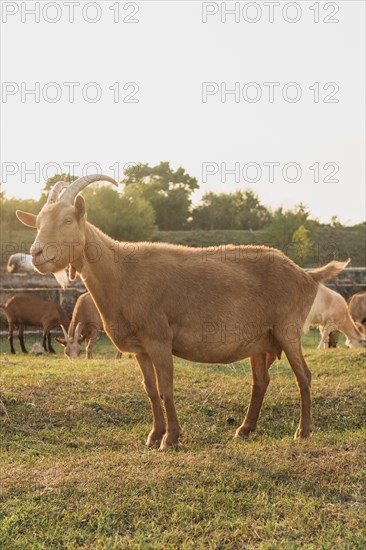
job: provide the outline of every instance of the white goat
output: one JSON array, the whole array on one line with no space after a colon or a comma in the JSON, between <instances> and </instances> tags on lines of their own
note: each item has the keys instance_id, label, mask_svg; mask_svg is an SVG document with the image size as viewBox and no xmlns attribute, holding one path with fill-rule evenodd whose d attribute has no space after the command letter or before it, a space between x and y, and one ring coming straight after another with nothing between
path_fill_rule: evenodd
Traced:
<instances>
[{"instance_id":1,"label":"white goat","mask_svg":"<svg viewBox=\"0 0 366 550\"><path fill-rule=\"evenodd\" d=\"M320 284L314 301L304 325L304 332L308 332L310 325L318 326L321 334L321 340L317 349L324 349L328 346L329 334L333 331L338 330L342 332L347 336L346 345L353 348L360 347L366 347L366 338L363 337L351 317L349 313L346 301L340 294Z\"/></svg>"},{"instance_id":2,"label":"white goat","mask_svg":"<svg viewBox=\"0 0 366 550\"><path fill-rule=\"evenodd\" d=\"M38 273L35 268L32 262L32 258L30 254L22 253L15 253L9 257L7 265L7 271L11 273L18 273L22 272L27 273Z\"/></svg>"}]
</instances>

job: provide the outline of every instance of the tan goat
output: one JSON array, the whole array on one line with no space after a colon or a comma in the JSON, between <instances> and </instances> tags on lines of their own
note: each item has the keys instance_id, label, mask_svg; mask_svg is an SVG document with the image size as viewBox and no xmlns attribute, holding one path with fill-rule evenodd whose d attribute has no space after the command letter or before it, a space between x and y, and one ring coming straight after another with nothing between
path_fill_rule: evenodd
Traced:
<instances>
[{"instance_id":1,"label":"tan goat","mask_svg":"<svg viewBox=\"0 0 366 550\"><path fill-rule=\"evenodd\" d=\"M305 333L310 325L319 327L321 335L321 340L317 349L325 349L328 345L329 336L332 331L338 330L342 332L347 336L346 345L352 348L361 347L366 347L366 338L361 334L350 316L345 299L338 293L320 284L314 301L304 326Z\"/></svg>"},{"instance_id":2,"label":"tan goat","mask_svg":"<svg viewBox=\"0 0 366 550\"><path fill-rule=\"evenodd\" d=\"M267 358L271 359L283 349L296 376L301 396L300 422L295 434L296 439L309 436L311 429L311 412L310 373L302 353L301 336L303 326L315 297L319 283L336 275L344 268L345 263L333 262L322 268L306 272L276 249L252 246L199 249L159 243L120 243L113 240L86 220L85 202L78 192L95 181L117 182L106 176L84 176L69 185L59 181L52 190L48 202L37 216L17 210L17 216L24 224L39 229L31 250L34 264L40 273L53 273L70 266L71 279L79 273L101 313L104 329L119 350L135 353L143 374L145 387L151 402L154 426L147 439L148 447L160 443L160 450L177 445L180 431L173 398L173 355L196 362L215 363L228 363L252 356L253 383L251 400L246 419L236 432L237 436L245 437L254 430L268 382ZM161 398L165 407L166 421L162 406Z\"/></svg>"},{"instance_id":3,"label":"tan goat","mask_svg":"<svg viewBox=\"0 0 366 550\"><path fill-rule=\"evenodd\" d=\"M348 309L351 316L355 323L361 327L362 327L364 334L366 334L366 292L360 292L353 295L348 302Z\"/></svg>"},{"instance_id":4,"label":"tan goat","mask_svg":"<svg viewBox=\"0 0 366 550\"><path fill-rule=\"evenodd\" d=\"M24 342L24 326L39 326L43 328L43 349L52 353L56 353L51 344L51 337L50 330L59 328L61 324L68 327L69 323L68 317L59 305L54 302L42 299L42 298L28 294L18 294L13 296L4 304L0 305L4 309L8 322L8 338L10 345L11 353L16 354L13 344L13 333L14 327L18 327L18 336L23 353L27 353Z\"/></svg>"},{"instance_id":5,"label":"tan goat","mask_svg":"<svg viewBox=\"0 0 366 550\"><path fill-rule=\"evenodd\" d=\"M98 338L99 332L103 330L103 324L101 318L92 298L88 292L79 297L75 305L68 332L62 327L64 334L64 339L58 338L54 339L64 346L64 352L70 359L74 359L78 358L82 350L81 343L86 339L86 358L91 360L93 347Z\"/></svg>"}]
</instances>

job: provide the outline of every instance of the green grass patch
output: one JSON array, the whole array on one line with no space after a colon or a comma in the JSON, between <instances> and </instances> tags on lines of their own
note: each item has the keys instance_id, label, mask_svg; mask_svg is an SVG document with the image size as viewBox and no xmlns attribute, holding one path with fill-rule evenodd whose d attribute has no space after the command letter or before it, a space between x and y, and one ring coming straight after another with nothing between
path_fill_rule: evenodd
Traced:
<instances>
[{"instance_id":1,"label":"green grass patch","mask_svg":"<svg viewBox=\"0 0 366 550\"><path fill-rule=\"evenodd\" d=\"M271 367L271 383L267 392L257 432L249 441L233 440L235 427L240 424L248 404L251 379L248 361L225 365L203 365L175 360L176 407L184 433L179 450L163 454L146 448L144 443L151 424L150 409L136 361L125 356L120 360L115 359L115 350L104 336L95 347L96 360L71 362L61 354L38 357L8 354L7 341L2 339L1 391L0 414L2 454L1 459L0 547L8 549L91 548L230 548L286 548L364 548L366 521L366 468L365 464L366 428L365 352L343 348L316 351L317 335L315 330L304 337L306 359L312 372L314 432L309 440L295 442L292 438L298 422L299 398L294 378L285 357Z\"/></svg>"}]
</instances>

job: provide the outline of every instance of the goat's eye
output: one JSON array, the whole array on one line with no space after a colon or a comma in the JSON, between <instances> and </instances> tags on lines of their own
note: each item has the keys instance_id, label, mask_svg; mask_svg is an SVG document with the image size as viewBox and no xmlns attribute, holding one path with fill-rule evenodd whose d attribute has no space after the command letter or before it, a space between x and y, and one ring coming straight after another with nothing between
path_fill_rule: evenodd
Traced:
<instances>
[{"instance_id":1,"label":"goat's eye","mask_svg":"<svg viewBox=\"0 0 366 550\"><path fill-rule=\"evenodd\" d=\"M71 223L73 222L72 218L67 218L64 220L64 224L67 225L73 224Z\"/></svg>"}]
</instances>

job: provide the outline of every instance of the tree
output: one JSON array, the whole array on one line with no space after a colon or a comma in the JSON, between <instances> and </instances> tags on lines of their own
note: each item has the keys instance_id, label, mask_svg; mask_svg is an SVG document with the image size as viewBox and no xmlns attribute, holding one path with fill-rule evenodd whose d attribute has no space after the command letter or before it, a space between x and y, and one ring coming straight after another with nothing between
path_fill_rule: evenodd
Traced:
<instances>
[{"instance_id":1,"label":"tree","mask_svg":"<svg viewBox=\"0 0 366 550\"><path fill-rule=\"evenodd\" d=\"M282 207L277 209L273 214L271 222L266 230L265 239L275 246L282 248L287 246L292 240L293 235L298 228L303 225L306 226L309 215L309 213L306 206L301 203L292 210L288 210L284 211Z\"/></svg>"},{"instance_id":2,"label":"tree","mask_svg":"<svg viewBox=\"0 0 366 550\"><path fill-rule=\"evenodd\" d=\"M180 166L176 171L172 170L168 162L162 162L158 165L151 167L147 164L140 164L128 167L125 171L125 177L123 181L127 188L130 187L134 188L144 199L150 203L154 210L157 225L160 230L176 230L184 228L190 215L191 199L191 195L194 190L198 188L198 183L196 178L192 177Z\"/></svg>"},{"instance_id":3,"label":"tree","mask_svg":"<svg viewBox=\"0 0 366 550\"><path fill-rule=\"evenodd\" d=\"M262 228L270 222L270 213L266 207L261 204L257 195L252 190L248 189L242 193L240 192L236 193L238 207L238 224L241 229L257 230Z\"/></svg>"},{"instance_id":4,"label":"tree","mask_svg":"<svg viewBox=\"0 0 366 550\"><path fill-rule=\"evenodd\" d=\"M17 209L37 214L39 209L37 201L30 199L7 198L4 191L0 193L1 207L2 238L4 240L4 233L6 230L8 242L13 240L13 232L22 229L21 224L17 218L15 213Z\"/></svg>"},{"instance_id":5,"label":"tree","mask_svg":"<svg viewBox=\"0 0 366 550\"><path fill-rule=\"evenodd\" d=\"M202 197L201 204L194 209L192 214L193 224L196 228L205 229L247 229L255 230L264 227L270 221L270 212L260 202L256 194L252 191L248 189L243 192L241 190L234 193L224 193L216 194L211 192L206 194Z\"/></svg>"},{"instance_id":6,"label":"tree","mask_svg":"<svg viewBox=\"0 0 366 550\"><path fill-rule=\"evenodd\" d=\"M289 252L290 257L297 263L302 266L306 265L310 261L311 263L313 249L312 246L312 242L310 238L310 232L302 225L294 232L292 239L292 246Z\"/></svg>"},{"instance_id":7,"label":"tree","mask_svg":"<svg viewBox=\"0 0 366 550\"><path fill-rule=\"evenodd\" d=\"M234 229L235 223L235 203L232 195L223 193L217 194L211 192L206 194L202 197L201 204L196 207L192 212L193 224L196 228L209 230L218 229Z\"/></svg>"},{"instance_id":8,"label":"tree","mask_svg":"<svg viewBox=\"0 0 366 550\"><path fill-rule=\"evenodd\" d=\"M126 188L122 193L112 188L101 185L84 189L83 193L87 206L87 212L88 220L104 231L110 236L118 240L130 241L149 240L153 235L155 231L155 215L152 206L134 189L130 189Z\"/></svg>"},{"instance_id":9,"label":"tree","mask_svg":"<svg viewBox=\"0 0 366 550\"><path fill-rule=\"evenodd\" d=\"M338 216L337 215L333 215L331 218L331 222L330 223L331 227L335 228L342 227L342 223L340 221Z\"/></svg>"}]
</instances>

